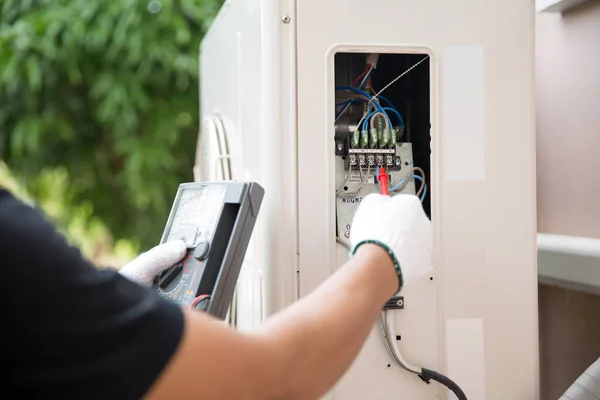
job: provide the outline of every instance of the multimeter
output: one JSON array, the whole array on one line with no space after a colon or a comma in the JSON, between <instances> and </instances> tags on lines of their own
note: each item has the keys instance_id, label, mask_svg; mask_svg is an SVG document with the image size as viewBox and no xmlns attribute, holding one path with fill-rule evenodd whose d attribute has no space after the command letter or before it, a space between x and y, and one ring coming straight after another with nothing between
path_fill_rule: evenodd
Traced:
<instances>
[{"instance_id":1,"label":"multimeter","mask_svg":"<svg viewBox=\"0 0 600 400\"><path fill-rule=\"evenodd\" d=\"M153 286L160 295L173 301L182 306L206 312L220 319L224 319L231 302L245 255L264 195L264 189L256 182L244 182L225 181L221 182L184 183L179 186L160 243L181 239L186 243L187 251L183 260L154 277Z\"/></svg>"}]
</instances>

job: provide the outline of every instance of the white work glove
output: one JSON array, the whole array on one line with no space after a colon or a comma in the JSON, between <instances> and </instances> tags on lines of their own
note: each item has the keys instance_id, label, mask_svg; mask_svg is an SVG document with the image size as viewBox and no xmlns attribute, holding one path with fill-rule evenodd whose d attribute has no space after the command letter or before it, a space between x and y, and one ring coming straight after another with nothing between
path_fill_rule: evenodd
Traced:
<instances>
[{"instance_id":1,"label":"white work glove","mask_svg":"<svg viewBox=\"0 0 600 400\"><path fill-rule=\"evenodd\" d=\"M433 239L431 223L427 217L418 198L414 195L400 194L391 197L378 194L370 194L363 199L354 217L351 229L351 254L354 254L360 245L367 243L377 244L387 251L395 265L399 280L399 290L408 282L426 273L432 268Z\"/></svg>"},{"instance_id":2,"label":"white work glove","mask_svg":"<svg viewBox=\"0 0 600 400\"><path fill-rule=\"evenodd\" d=\"M143 253L120 269L119 273L132 281L144 286L150 286L155 276L182 260L186 253L186 244L180 239L160 245L156 246L148 251Z\"/></svg>"}]
</instances>

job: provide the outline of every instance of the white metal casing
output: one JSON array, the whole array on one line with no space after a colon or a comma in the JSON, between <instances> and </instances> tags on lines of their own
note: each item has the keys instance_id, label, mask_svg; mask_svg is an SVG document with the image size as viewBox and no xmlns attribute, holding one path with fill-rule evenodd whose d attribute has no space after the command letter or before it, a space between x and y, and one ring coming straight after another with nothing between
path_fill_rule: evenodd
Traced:
<instances>
[{"instance_id":1,"label":"white metal casing","mask_svg":"<svg viewBox=\"0 0 600 400\"><path fill-rule=\"evenodd\" d=\"M538 399L538 366L533 55L534 2L518 0L489 3L476 0L435 0L321 1L227 0L201 46L201 116L219 115L227 127L233 179L253 179L265 187L266 195L238 288L238 328L250 329L264 318L311 291L345 261L348 252L335 244L333 123L334 119L333 55L338 51L425 53L431 56L432 210L436 249L433 281L407 296L407 309L397 317L406 355L415 364L447 373L464 389L470 399ZM436 384L428 385L393 365L374 330L356 362L328 397L332 399L422 399L447 398L447 391ZM457 154L472 160L471 143L455 143L460 137L449 135L448 121L468 123L471 116L450 105L461 104L461 97L448 97L446 51L454 46L468 46L482 51L483 127L480 159L484 170L461 178L457 173ZM410 312L411 299L418 311Z\"/></svg>"}]
</instances>

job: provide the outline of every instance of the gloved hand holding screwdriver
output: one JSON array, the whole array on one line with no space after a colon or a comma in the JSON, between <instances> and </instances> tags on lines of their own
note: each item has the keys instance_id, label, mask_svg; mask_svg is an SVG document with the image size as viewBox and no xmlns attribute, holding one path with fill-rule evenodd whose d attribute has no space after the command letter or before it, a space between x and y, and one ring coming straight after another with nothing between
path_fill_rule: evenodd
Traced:
<instances>
[{"instance_id":1,"label":"gloved hand holding screwdriver","mask_svg":"<svg viewBox=\"0 0 600 400\"><path fill-rule=\"evenodd\" d=\"M412 279L427 272L432 266L433 239L431 222L427 217L418 198L414 195L400 194L390 197L388 187L389 177L382 167L377 172L381 194L371 194L364 198L354 217L351 233L351 254L355 253L361 245L368 243L376 244L385 250L393 261L399 280L399 290Z\"/></svg>"},{"instance_id":2,"label":"gloved hand holding screwdriver","mask_svg":"<svg viewBox=\"0 0 600 400\"><path fill-rule=\"evenodd\" d=\"M393 197L379 194L372 194L365 197L361 203L354 217L351 232L351 253L355 254L362 245L369 243L377 245L384 249L392 260L399 279L399 290L413 278L426 272L431 268L433 244L432 226L423 209L420 200L415 195L398 194Z\"/></svg>"}]
</instances>

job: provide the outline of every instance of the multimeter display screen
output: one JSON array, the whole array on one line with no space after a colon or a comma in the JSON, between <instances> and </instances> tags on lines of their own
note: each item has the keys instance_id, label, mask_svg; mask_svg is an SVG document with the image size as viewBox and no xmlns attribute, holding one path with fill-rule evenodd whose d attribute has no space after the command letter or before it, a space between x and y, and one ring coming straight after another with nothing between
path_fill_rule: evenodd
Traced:
<instances>
[{"instance_id":1,"label":"multimeter display screen","mask_svg":"<svg viewBox=\"0 0 600 400\"><path fill-rule=\"evenodd\" d=\"M179 239L183 239L189 247L193 247L204 238L205 240L211 234L219 214L224 198L226 188L221 186L203 187L183 190L177 203L175 212L166 241Z\"/></svg>"}]
</instances>

